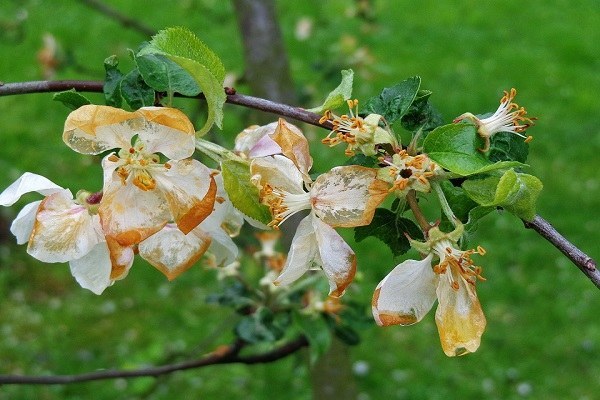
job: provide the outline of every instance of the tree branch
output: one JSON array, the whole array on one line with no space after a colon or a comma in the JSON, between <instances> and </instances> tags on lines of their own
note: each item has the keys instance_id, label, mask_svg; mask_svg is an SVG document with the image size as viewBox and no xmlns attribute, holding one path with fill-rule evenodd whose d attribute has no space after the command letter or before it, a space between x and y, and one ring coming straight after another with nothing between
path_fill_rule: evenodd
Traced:
<instances>
[{"instance_id":1,"label":"tree branch","mask_svg":"<svg viewBox=\"0 0 600 400\"><path fill-rule=\"evenodd\" d=\"M534 230L558 249L576 265L596 286L600 289L600 272L596 267L596 261L575 246L554 229L551 225L540 216L536 216L531 222L525 222L525 227ZM227 98L228 103L242 106L290 118L327 129L332 129L330 123L319 124L320 115L312 113L303 109L255 97L240 94L236 94L235 90L226 88ZM54 92L73 89L84 92L102 92L103 82L99 81L71 81L37 81L0 84L0 97L4 96L31 93ZM195 98L203 98L202 94Z\"/></svg>"},{"instance_id":2,"label":"tree branch","mask_svg":"<svg viewBox=\"0 0 600 400\"><path fill-rule=\"evenodd\" d=\"M583 252L564 237L547 221L537 214L531 222L523 221L526 228L534 230L558 249L578 267L599 289L600 287L600 271L598 270L596 261Z\"/></svg>"},{"instance_id":3,"label":"tree branch","mask_svg":"<svg viewBox=\"0 0 600 400\"><path fill-rule=\"evenodd\" d=\"M307 340L303 335L296 339L270 351L263 353L242 356L238 354L248 344L240 340L223 348L219 348L208 355L199 359L185 362L132 370L107 370L74 375L29 376L21 375L0 375L0 384L40 384L44 385L59 384L64 384L121 378L156 377L179 371L204 367L209 365L230 364L239 363L248 365L273 362L292 354L308 345Z\"/></svg>"},{"instance_id":4,"label":"tree branch","mask_svg":"<svg viewBox=\"0 0 600 400\"><path fill-rule=\"evenodd\" d=\"M124 15L100 1L98 0L79 0L80 2L112 19L116 20L119 23L126 28L131 28L137 31L143 35L148 37L153 35L157 32L151 28L131 17Z\"/></svg>"}]
</instances>

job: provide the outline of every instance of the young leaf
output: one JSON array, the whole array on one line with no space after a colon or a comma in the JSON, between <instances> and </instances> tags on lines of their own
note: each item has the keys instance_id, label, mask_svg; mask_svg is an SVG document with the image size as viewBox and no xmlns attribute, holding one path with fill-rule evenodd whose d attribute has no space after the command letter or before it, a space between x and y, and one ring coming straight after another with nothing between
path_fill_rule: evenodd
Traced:
<instances>
[{"instance_id":1,"label":"young leaf","mask_svg":"<svg viewBox=\"0 0 600 400\"><path fill-rule=\"evenodd\" d=\"M490 151L488 157L491 162L501 161L516 161L524 163L526 162L528 156L529 146L521 137L509 132L499 132L491 137Z\"/></svg>"},{"instance_id":2,"label":"young leaf","mask_svg":"<svg viewBox=\"0 0 600 400\"><path fill-rule=\"evenodd\" d=\"M407 79L400 83L392 87L383 89L380 95L372 98L367 101L366 108L367 112L382 115L390 125L404 116L408 111L411 105L417 96L421 82L421 79L418 75Z\"/></svg>"},{"instance_id":3,"label":"young leaf","mask_svg":"<svg viewBox=\"0 0 600 400\"><path fill-rule=\"evenodd\" d=\"M477 174L524 165L515 161L505 161L493 163L488 160L478 149L482 147L483 143L478 135L474 125L465 123L458 124L450 124L439 127L428 134L424 142L424 152L433 160L446 169L462 176Z\"/></svg>"},{"instance_id":4,"label":"young leaf","mask_svg":"<svg viewBox=\"0 0 600 400\"><path fill-rule=\"evenodd\" d=\"M190 74L179 65L165 56L160 54L149 54L135 57L138 68L146 83L155 90L161 92L173 93L177 92L187 96L193 96L198 94L201 90L196 81Z\"/></svg>"},{"instance_id":5,"label":"young leaf","mask_svg":"<svg viewBox=\"0 0 600 400\"><path fill-rule=\"evenodd\" d=\"M226 99L223 87L225 72L223 65L217 55L213 52L188 29L180 27L164 29L152 38L150 43L144 47L138 52L137 57L141 57L149 55L162 55L172 61L188 73L195 81L204 94L208 105L208 118L203 127L197 132L200 136L204 134L215 124L221 129L222 125L223 113L222 109Z\"/></svg>"},{"instance_id":6,"label":"young leaf","mask_svg":"<svg viewBox=\"0 0 600 400\"><path fill-rule=\"evenodd\" d=\"M82 106L88 104L92 103L84 96L72 89L72 90L60 92L53 95L53 100L62 102L65 106L72 110L74 110Z\"/></svg>"},{"instance_id":7,"label":"young leaf","mask_svg":"<svg viewBox=\"0 0 600 400\"><path fill-rule=\"evenodd\" d=\"M124 76L122 80L121 79L120 90L121 94L130 107L135 110L142 107L154 105L155 95L154 90L147 85L137 69L135 69Z\"/></svg>"},{"instance_id":8,"label":"young leaf","mask_svg":"<svg viewBox=\"0 0 600 400\"><path fill-rule=\"evenodd\" d=\"M352 69L341 70L342 78L340 85L330 92L323 104L320 106L306 110L308 111L320 114L327 110L335 109L345 104L346 101L349 100L352 94L353 76L354 74Z\"/></svg>"},{"instance_id":9,"label":"young leaf","mask_svg":"<svg viewBox=\"0 0 600 400\"><path fill-rule=\"evenodd\" d=\"M407 252L410 248L409 242L405 235L406 232L411 238L416 239L422 238L422 233L418 226L411 220L397 215L391 211L378 207L370 224L365 226L356 227L354 232L356 241L359 242L370 236L373 236L384 242L390 249L395 257Z\"/></svg>"},{"instance_id":10,"label":"young leaf","mask_svg":"<svg viewBox=\"0 0 600 400\"><path fill-rule=\"evenodd\" d=\"M264 224L268 224L272 218L269 208L259 202L259 190L251 182L251 176L249 164L245 162L236 160L225 160L221 162L221 168L223 179L225 189L233 205L236 208L247 216Z\"/></svg>"},{"instance_id":11,"label":"young leaf","mask_svg":"<svg viewBox=\"0 0 600 400\"><path fill-rule=\"evenodd\" d=\"M118 108L121 107L123 99L121 93L120 86L123 75L118 68L118 58L114 55L104 59L105 77L105 82L103 86L103 91L105 98L106 105Z\"/></svg>"},{"instance_id":12,"label":"young leaf","mask_svg":"<svg viewBox=\"0 0 600 400\"><path fill-rule=\"evenodd\" d=\"M401 119L401 124L404 129L414 132L421 128L424 131L429 131L441 125L443 122L441 114L433 107L429 101L429 98L432 92L427 90L419 90L415 99L406 113Z\"/></svg>"},{"instance_id":13,"label":"young leaf","mask_svg":"<svg viewBox=\"0 0 600 400\"><path fill-rule=\"evenodd\" d=\"M535 215L535 204L543 186L541 182L537 177L527 174L517 173L512 169L505 172L503 176L499 178L495 176L480 180L467 180L462 185L466 192L474 201L483 206L493 207L498 206L503 208L521 218L528 221L532 220Z\"/></svg>"}]
</instances>

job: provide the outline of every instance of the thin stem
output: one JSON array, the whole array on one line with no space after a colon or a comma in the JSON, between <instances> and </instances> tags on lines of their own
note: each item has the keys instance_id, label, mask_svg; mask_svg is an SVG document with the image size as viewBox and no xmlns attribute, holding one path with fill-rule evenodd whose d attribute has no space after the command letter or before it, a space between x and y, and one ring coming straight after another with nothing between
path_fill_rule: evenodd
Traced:
<instances>
[{"instance_id":1,"label":"thin stem","mask_svg":"<svg viewBox=\"0 0 600 400\"><path fill-rule=\"evenodd\" d=\"M458 224L458 220L454 214L444 194L440 184L437 182L431 182L431 186L435 192L437 196L444 214L453 225L455 228Z\"/></svg>"},{"instance_id":2,"label":"thin stem","mask_svg":"<svg viewBox=\"0 0 600 400\"><path fill-rule=\"evenodd\" d=\"M418 203L416 195L416 191L411 189L407 194L406 198L410 208L417 222L426 236L427 233L431 226L424 215Z\"/></svg>"},{"instance_id":3,"label":"thin stem","mask_svg":"<svg viewBox=\"0 0 600 400\"><path fill-rule=\"evenodd\" d=\"M562 252L595 284L600 288L600 273L596 269L596 262L569 242L553 228L542 218L538 216L533 221L525 223L525 227L533 229ZM300 108L274 102L264 99L238 94L232 89L226 87L227 102L233 104L279 115L331 130L332 126L327 122L323 124L319 123L320 115L312 113ZM39 81L10 83L0 84L0 96L34 93L54 92L73 89L84 92L102 92L103 82L99 81L81 81L69 80L67 81ZM413 193L412 205L409 201L412 211L418 210L415 215L422 228L429 228L429 225L420 210L416 201L416 197ZM195 98L203 98L202 93Z\"/></svg>"},{"instance_id":4,"label":"thin stem","mask_svg":"<svg viewBox=\"0 0 600 400\"><path fill-rule=\"evenodd\" d=\"M240 340L228 346L219 348L202 358L185 362L132 370L109 370L73 375L30 376L16 375L0 375L0 384L64 384L121 378L152 377L156 377L174 372L203 367L210 365L241 363L248 365L273 362L285 357L307 346L308 342L303 335L296 339L267 352L242 356L238 354L247 344Z\"/></svg>"},{"instance_id":5,"label":"thin stem","mask_svg":"<svg viewBox=\"0 0 600 400\"><path fill-rule=\"evenodd\" d=\"M597 269L596 261L589 256L574 245L563 236L547 221L537 214L531 222L523 221L526 228L534 230L558 249L578 267L599 289L600 287L600 270Z\"/></svg>"}]
</instances>

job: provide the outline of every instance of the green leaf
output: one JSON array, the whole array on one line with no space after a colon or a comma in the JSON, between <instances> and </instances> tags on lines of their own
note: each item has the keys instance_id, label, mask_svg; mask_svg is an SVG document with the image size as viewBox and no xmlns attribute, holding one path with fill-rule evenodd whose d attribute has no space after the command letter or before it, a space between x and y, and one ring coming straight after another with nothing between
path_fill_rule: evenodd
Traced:
<instances>
[{"instance_id":1,"label":"green leaf","mask_svg":"<svg viewBox=\"0 0 600 400\"><path fill-rule=\"evenodd\" d=\"M161 92L173 93L177 92L187 96L194 96L200 93L201 90L196 81L190 74L179 65L165 56L160 54L149 54L135 57L138 68L146 83L155 90Z\"/></svg>"},{"instance_id":2,"label":"green leaf","mask_svg":"<svg viewBox=\"0 0 600 400\"><path fill-rule=\"evenodd\" d=\"M330 92L323 104L320 106L306 110L308 111L320 114L327 110L335 109L345 104L346 101L349 100L352 94L353 77L354 73L352 69L341 70L342 78L340 85Z\"/></svg>"},{"instance_id":3,"label":"green leaf","mask_svg":"<svg viewBox=\"0 0 600 400\"><path fill-rule=\"evenodd\" d=\"M224 288L221 292L209 294L206 299L207 304L218 304L222 306L226 306L231 307L237 311L240 312L247 309L255 304L254 300L251 298L251 294L241 282L237 281L233 281L232 283L224 287Z\"/></svg>"},{"instance_id":4,"label":"green leaf","mask_svg":"<svg viewBox=\"0 0 600 400\"><path fill-rule=\"evenodd\" d=\"M406 113L401 119L401 124L404 129L414 132L421 128L424 131L429 131L441 125L443 121L441 114L433 107L429 101L429 98L432 92L425 90L419 90L415 99Z\"/></svg>"},{"instance_id":5,"label":"green leaf","mask_svg":"<svg viewBox=\"0 0 600 400\"><path fill-rule=\"evenodd\" d=\"M442 181L440 185L448 203L454 214L463 223L467 222L470 210L476 207L477 203L470 198L462 187L455 186L449 181Z\"/></svg>"},{"instance_id":6,"label":"green leaf","mask_svg":"<svg viewBox=\"0 0 600 400\"><path fill-rule=\"evenodd\" d=\"M501 178L495 176L479 180L467 180L462 185L466 192L474 201L483 206L492 207L496 206L501 207L521 218L527 221L532 220L536 213L535 208L537 199L543 187L541 181L536 177L528 174L518 173L511 169L505 172Z\"/></svg>"},{"instance_id":7,"label":"green leaf","mask_svg":"<svg viewBox=\"0 0 600 400\"><path fill-rule=\"evenodd\" d=\"M468 242L475 232L478 229L480 220L496 209L495 207L477 206L470 210L469 213L467 222L464 226L465 232L465 236Z\"/></svg>"},{"instance_id":8,"label":"green leaf","mask_svg":"<svg viewBox=\"0 0 600 400\"><path fill-rule=\"evenodd\" d=\"M123 77L121 81L120 88L121 94L130 107L135 110L147 106L154 106L155 94L154 90L145 83L137 68Z\"/></svg>"},{"instance_id":9,"label":"green leaf","mask_svg":"<svg viewBox=\"0 0 600 400\"><path fill-rule=\"evenodd\" d=\"M378 166L379 162L377 158L371 156L367 156L361 153L359 153L347 159L344 165L358 165L366 167L373 168Z\"/></svg>"},{"instance_id":10,"label":"green leaf","mask_svg":"<svg viewBox=\"0 0 600 400\"><path fill-rule=\"evenodd\" d=\"M311 365L315 363L330 348L332 339L329 326L323 316L319 314L315 315L309 315L303 314L295 310L292 314L293 323L307 339L309 344L310 360Z\"/></svg>"},{"instance_id":11,"label":"green leaf","mask_svg":"<svg viewBox=\"0 0 600 400\"><path fill-rule=\"evenodd\" d=\"M373 219L369 225L356 227L354 233L356 242L359 242L370 236L373 236L384 242L390 249L395 257L407 252L410 248L409 242L405 235L406 232L411 238L416 239L422 238L422 233L419 227L411 220L407 218L401 217L389 210L382 208L378 208L375 213Z\"/></svg>"},{"instance_id":12,"label":"green leaf","mask_svg":"<svg viewBox=\"0 0 600 400\"><path fill-rule=\"evenodd\" d=\"M529 145L525 143L524 139L510 132L499 132L492 136L488 158L493 162L500 161L517 161L523 163L525 163L527 159L529 150Z\"/></svg>"},{"instance_id":13,"label":"green leaf","mask_svg":"<svg viewBox=\"0 0 600 400\"><path fill-rule=\"evenodd\" d=\"M273 342L278 340L283 337L285 331L283 328L284 323L274 315L272 311L264 307L262 307L252 314L244 317L239 321L235 328L235 332L238 337L251 344L263 342Z\"/></svg>"},{"instance_id":14,"label":"green leaf","mask_svg":"<svg viewBox=\"0 0 600 400\"><path fill-rule=\"evenodd\" d=\"M188 73L195 81L204 94L208 107L208 117L204 126L197 132L200 136L204 134L215 124L220 128L222 127L223 111L223 106L226 100L223 85L225 70L219 57L213 52L188 29L180 27L164 29L152 38L150 43L139 51L137 56L141 57L149 55L162 55L172 61Z\"/></svg>"},{"instance_id":15,"label":"green leaf","mask_svg":"<svg viewBox=\"0 0 600 400\"><path fill-rule=\"evenodd\" d=\"M53 96L53 100L61 102L67 107L72 110L74 110L84 105L91 104L91 102L84 96L72 89L72 90L55 93Z\"/></svg>"},{"instance_id":16,"label":"green leaf","mask_svg":"<svg viewBox=\"0 0 600 400\"><path fill-rule=\"evenodd\" d=\"M272 219L272 217L268 207L259 202L259 190L251 182L251 174L249 165L247 162L235 160L225 160L221 162L221 169L224 183L224 187L233 205L236 208L247 216L264 224L268 224Z\"/></svg>"},{"instance_id":17,"label":"green leaf","mask_svg":"<svg viewBox=\"0 0 600 400\"><path fill-rule=\"evenodd\" d=\"M461 123L457 124L449 124L437 128L427 135L423 145L425 153L442 167L461 176L465 176L484 173L517 166L524 165L515 161L505 161L493 163L488 160L478 149L482 147L483 143L481 139L478 135L474 125L466 123Z\"/></svg>"},{"instance_id":18,"label":"green leaf","mask_svg":"<svg viewBox=\"0 0 600 400\"><path fill-rule=\"evenodd\" d=\"M421 79L418 75L407 79L392 87L383 89L380 95L372 98L367 101L366 108L367 112L382 115L390 125L404 116L408 111L411 105L417 96L421 82Z\"/></svg>"},{"instance_id":19,"label":"green leaf","mask_svg":"<svg viewBox=\"0 0 600 400\"><path fill-rule=\"evenodd\" d=\"M122 106L122 98L120 86L123 75L118 68L118 60L116 55L112 55L104 60L105 76L105 82L103 86L103 90L106 105L119 108Z\"/></svg>"}]
</instances>

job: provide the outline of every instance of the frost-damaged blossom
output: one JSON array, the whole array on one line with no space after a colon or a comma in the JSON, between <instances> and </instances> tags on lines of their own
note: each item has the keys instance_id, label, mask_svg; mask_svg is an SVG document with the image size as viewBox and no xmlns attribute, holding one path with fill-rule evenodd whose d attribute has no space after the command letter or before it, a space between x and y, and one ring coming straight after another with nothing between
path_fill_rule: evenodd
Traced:
<instances>
[{"instance_id":1,"label":"frost-damaged blossom","mask_svg":"<svg viewBox=\"0 0 600 400\"><path fill-rule=\"evenodd\" d=\"M172 108L148 107L132 112L106 106L85 105L72 112L66 120L63 137L64 142L75 151L85 154L97 154L114 149L121 149L116 153L112 153L103 158L104 179L103 196L99 209L103 229L106 235L123 246L133 246L164 228L169 221L175 221L179 230L186 234L190 232L212 212L217 189L210 170L198 161L190 158L195 149L194 128L188 118L180 111ZM168 159L162 162L160 153Z\"/></svg>"},{"instance_id":2,"label":"frost-damaged blossom","mask_svg":"<svg viewBox=\"0 0 600 400\"><path fill-rule=\"evenodd\" d=\"M390 182L392 186L388 191L395 192L398 196L405 195L410 189L425 193L431 190L430 180L444 171L425 154L421 154L414 156L409 155L406 150L400 150L392 156L391 161L380 156L380 162L389 166L380 169L378 175L380 179Z\"/></svg>"},{"instance_id":3,"label":"frost-damaged blossom","mask_svg":"<svg viewBox=\"0 0 600 400\"><path fill-rule=\"evenodd\" d=\"M456 118L453 122L457 123L466 119L472 121L476 126L479 134L485 141L484 147L480 151L485 152L489 150L490 146L490 140L493 135L500 132L508 132L513 133L525 139L526 144L534 138L531 136L526 136L522 133L527 129L534 124L535 118L526 117L527 112L524 108L513 102L517 92L513 87L510 92L504 91L504 95L500 101L500 105L492 116L485 118L480 118L471 113L465 113Z\"/></svg>"},{"instance_id":4,"label":"frost-damaged blossom","mask_svg":"<svg viewBox=\"0 0 600 400\"><path fill-rule=\"evenodd\" d=\"M332 147L340 143L347 143L347 147L344 153L348 156L353 156L357 150L367 156L377 155L378 149L377 145L390 144L394 148L399 147L395 137L387 130L380 127L379 124L382 119L381 115L375 114L370 114L363 119L358 113L358 100L348 100L349 115L338 116L327 110L319 122L322 124L329 121L334 127L327 137L322 140L323 143Z\"/></svg>"},{"instance_id":5,"label":"frost-damaged blossom","mask_svg":"<svg viewBox=\"0 0 600 400\"><path fill-rule=\"evenodd\" d=\"M486 325L486 320L477 297L475 285L477 279L483 280L481 267L475 266L470 256L476 253L482 255L486 252L480 247L473 250L462 251L455 247L463 232L463 226L459 225L452 233L442 233L438 227L431 228L428 235L428 241L424 243L411 241L413 247L427 256L422 261L408 260L395 267L377 286L372 301L372 309L375 320L380 326L398 325L411 325L421 320L432 307L437 297L438 303L435 317L443 350L447 356L456 356L476 351L480 344L480 340ZM431 266L434 258L440 260Z\"/></svg>"},{"instance_id":6,"label":"frost-damaged blossom","mask_svg":"<svg viewBox=\"0 0 600 400\"><path fill-rule=\"evenodd\" d=\"M354 277L356 266L355 254L336 231L333 227L351 227L369 224L372 219L375 209L386 197L388 184L376 178L377 173L374 169L358 166L349 166L337 167L319 177L313 182L304 180L308 175L307 171L301 171L296 163L284 156L276 155L254 159L251 164L251 169L263 203L269 206L274 219L269 225L276 227L298 211L309 210L310 214L300 222L292 242L286 263L275 283L285 285L292 283L312 267L321 267L329 280L331 296L341 296Z\"/></svg>"},{"instance_id":7,"label":"frost-damaged blossom","mask_svg":"<svg viewBox=\"0 0 600 400\"><path fill-rule=\"evenodd\" d=\"M238 256L238 248L230 237L237 235L243 221L241 214L233 208L223 187L221 175L214 171L215 179L218 190L213 212L196 227L186 234L179 229L176 224L169 223L159 231L141 242L138 247L140 256L163 273L170 281L192 267L208 250L213 256L212 260L215 266L220 266L232 264Z\"/></svg>"},{"instance_id":8,"label":"frost-damaged blossom","mask_svg":"<svg viewBox=\"0 0 600 400\"><path fill-rule=\"evenodd\" d=\"M97 202L99 195L81 191L74 199L69 189L64 189L42 176L26 172L16 181L0 194L0 206L11 206L24 195L31 192L36 192L46 196L43 200L27 204L19 213L11 226L11 232L16 236L18 244L28 243L27 252L38 260L50 263L69 262L71 272L81 286L99 295L117 279L122 279L127 273L133 261L133 251L122 247L115 243L107 243L100 222Z\"/></svg>"}]
</instances>

